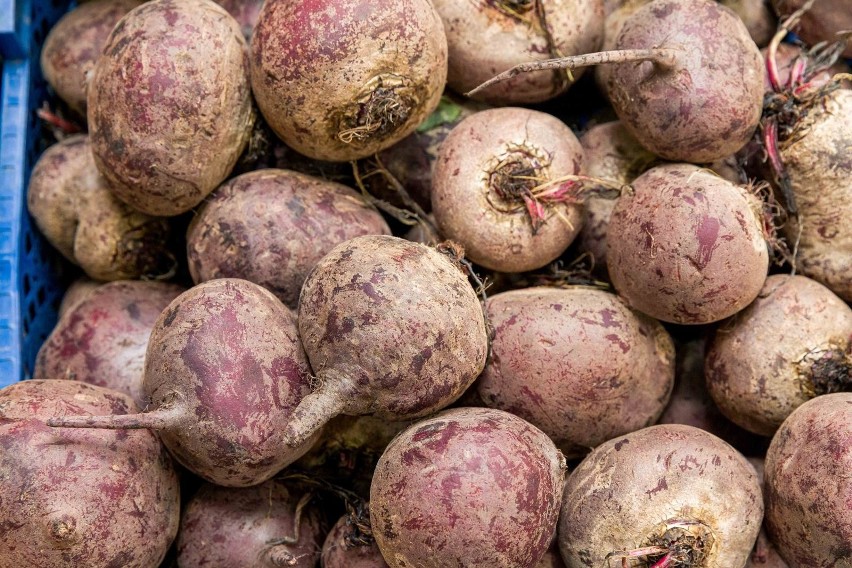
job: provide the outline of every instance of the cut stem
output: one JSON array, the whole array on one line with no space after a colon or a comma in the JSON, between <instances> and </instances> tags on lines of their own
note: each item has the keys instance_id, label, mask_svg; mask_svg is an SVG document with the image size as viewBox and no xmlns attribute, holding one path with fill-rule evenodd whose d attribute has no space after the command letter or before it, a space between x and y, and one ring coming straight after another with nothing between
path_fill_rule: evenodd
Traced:
<instances>
[{"instance_id":1,"label":"cut stem","mask_svg":"<svg viewBox=\"0 0 852 568\"><path fill-rule=\"evenodd\" d=\"M163 430L176 425L184 414L184 409L178 406L171 406L142 413L122 415L92 416L58 417L47 419L47 425L51 427L76 428L116 429L142 429Z\"/></svg>"},{"instance_id":2,"label":"cut stem","mask_svg":"<svg viewBox=\"0 0 852 568\"><path fill-rule=\"evenodd\" d=\"M650 49L618 50L593 53L519 64L485 82L466 94L466 96L470 97L493 85L510 79L524 73L547 70L562 69L572 69L596 65L648 61L667 69L673 68L677 61L677 50L670 48L654 48Z\"/></svg>"}]
</instances>

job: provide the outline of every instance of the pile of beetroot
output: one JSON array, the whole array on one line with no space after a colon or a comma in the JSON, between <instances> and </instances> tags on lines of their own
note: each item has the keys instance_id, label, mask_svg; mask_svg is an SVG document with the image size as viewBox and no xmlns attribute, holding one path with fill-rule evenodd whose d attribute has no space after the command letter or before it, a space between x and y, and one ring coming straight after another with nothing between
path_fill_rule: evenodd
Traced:
<instances>
[{"instance_id":1,"label":"pile of beetroot","mask_svg":"<svg viewBox=\"0 0 852 568\"><path fill-rule=\"evenodd\" d=\"M27 205L42 233L81 276L68 290L57 325L39 352L33 378L0 390L0 568L53 567L637 568L852 567L852 225L852 73L843 58L852 55L852 5L846 0L490 0L482 3L453 0L90 0L71 10L50 32L41 55L43 73L60 100L42 115L58 142L43 154L31 177Z\"/></svg>"}]
</instances>

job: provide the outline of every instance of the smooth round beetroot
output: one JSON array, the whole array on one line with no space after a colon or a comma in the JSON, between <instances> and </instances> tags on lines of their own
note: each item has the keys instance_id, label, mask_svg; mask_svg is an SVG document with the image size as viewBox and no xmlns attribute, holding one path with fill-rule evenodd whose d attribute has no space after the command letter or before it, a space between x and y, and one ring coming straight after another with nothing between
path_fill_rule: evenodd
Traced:
<instances>
[{"instance_id":1,"label":"smooth round beetroot","mask_svg":"<svg viewBox=\"0 0 852 568\"><path fill-rule=\"evenodd\" d=\"M34 379L71 379L109 388L129 395L140 408L145 408L148 402L142 392L144 359L151 332L161 313L184 289L177 285L159 282L122 281L105 284L92 291L60 320L38 352L33 375Z\"/></svg>"},{"instance_id":2,"label":"smooth round beetroot","mask_svg":"<svg viewBox=\"0 0 852 568\"><path fill-rule=\"evenodd\" d=\"M494 0L486 2L460 2L456 0L435 0L434 4L442 19L446 30L449 52L448 86L459 93L465 93L498 73L524 62L595 51L600 48L603 37L603 0ZM475 99L495 104L519 104L545 101L565 92L572 84L565 72L557 70L526 74L476 94ZM581 69L574 73L575 80L583 73Z\"/></svg>"},{"instance_id":3,"label":"smooth round beetroot","mask_svg":"<svg viewBox=\"0 0 852 568\"><path fill-rule=\"evenodd\" d=\"M480 396L486 405L513 413L543 430L567 456L577 456L608 440L653 424L665 408L674 382L674 344L659 322L631 311L615 294L579 286L564 289L539 287L506 292L489 297L486 312L493 330L491 358L477 383Z\"/></svg>"},{"instance_id":4,"label":"smooth round beetroot","mask_svg":"<svg viewBox=\"0 0 852 568\"><path fill-rule=\"evenodd\" d=\"M116 432L48 428L44 422L52 416L83 413L98 415L135 413L137 409L128 395L75 381L53 380L27 380L0 390L0 556L0 566L7 568L31 567L54 568L73 566L92 568L150 568L160 564L177 533L179 517L179 483L172 461L154 433L146 431Z\"/></svg>"},{"instance_id":5,"label":"smooth round beetroot","mask_svg":"<svg viewBox=\"0 0 852 568\"><path fill-rule=\"evenodd\" d=\"M588 176L623 185L628 184L653 165L657 158L649 152L617 120L592 127L579 139L585 153L585 169ZM617 200L598 197L589 197L584 204L584 217L581 230L577 238L578 251L588 253L593 256L595 268L600 273L606 274L606 235L610 217ZM605 65L597 69L606 69Z\"/></svg>"},{"instance_id":6,"label":"smooth round beetroot","mask_svg":"<svg viewBox=\"0 0 852 568\"><path fill-rule=\"evenodd\" d=\"M228 176L247 143L254 120L248 76L248 50L239 26L225 10L210 0L152 0L131 11L113 30L96 65L88 93L88 120L95 162L117 196L137 210L153 215L169 216L180 214L196 206Z\"/></svg>"},{"instance_id":7,"label":"smooth round beetroot","mask_svg":"<svg viewBox=\"0 0 852 568\"><path fill-rule=\"evenodd\" d=\"M382 555L374 540L369 544L364 544L356 541L355 529L348 515L344 515L337 522L327 536L322 548L321 562L322 568L389 568Z\"/></svg>"},{"instance_id":8,"label":"smooth round beetroot","mask_svg":"<svg viewBox=\"0 0 852 568\"><path fill-rule=\"evenodd\" d=\"M305 283L300 297L298 321L300 335L317 379L318 388L300 404L288 427L292 442L302 440L337 414L371 414L390 420L410 419L433 413L458 399L484 367L487 349L487 337L482 309L475 292L462 272L447 255L427 246L388 236L362 236L339 245L320 261Z\"/></svg>"},{"instance_id":9,"label":"smooth round beetroot","mask_svg":"<svg viewBox=\"0 0 852 568\"><path fill-rule=\"evenodd\" d=\"M219 278L242 278L265 287L291 308L295 309L304 280L318 261L337 245L354 237L369 234L390 234L389 227L377 210L368 204L352 189L336 183L287 170L266 169L243 174L220 186L205 202L192 221L187 234L187 246L190 272L196 283Z\"/></svg>"},{"instance_id":10,"label":"smooth round beetroot","mask_svg":"<svg viewBox=\"0 0 852 568\"><path fill-rule=\"evenodd\" d=\"M68 12L52 27L45 40L40 57L41 68L45 78L63 100L82 117L86 117L87 83L87 73L93 69L110 33L119 20L128 12L141 4L143 0L94 0L80 5Z\"/></svg>"},{"instance_id":11,"label":"smooth round beetroot","mask_svg":"<svg viewBox=\"0 0 852 568\"><path fill-rule=\"evenodd\" d=\"M657 549L639 554L628 560L634 566L689 566L715 568L742 566L746 563L759 532L763 515L763 503L755 470L743 456L726 443L707 432L685 425L657 425L611 440L596 448L567 479L560 518L558 536L562 557L569 568L604 567L608 561L614 566L630 553L646 547Z\"/></svg>"},{"instance_id":12,"label":"smooth round beetroot","mask_svg":"<svg viewBox=\"0 0 852 568\"><path fill-rule=\"evenodd\" d=\"M372 0L311 0L295 3L288 0L270 0L265 2L252 37L251 83L257 104L272 130L289 146L309 157L322 160L345 161L366 157L391 146L411 133L438 105L446 81L447 65L446 37L440 18L429 0L398 0L394 2L376 2Z\"/></svg>"},{"instance_id":13,"label":"smooth round beetroot","mask_svg":"<svg viewBox=\"0 0 852 568\"><path fill-rule=\"evenodd\" d=\"M663 321L686 324L709 323L723 319L745 308L758 294L766 278L769 265L768 248L764 231L761 201L744 189L695 166L683 164L670 164L652 168L633 182L634 191L620 197L611 216L607 237L608 270L616 290L636 309Z\"/></svg>"},{"instance_id":14,"label":"smooth round beetroot","mask_svg":"<svg viewBox=\"0 0 852 568\"><path fill-rule=\"evenodd\" d=\"M852 541L852 516L849 511L852 500L852 478L848 475L852 465L852 393L835 393L816 398L803 404L790 415L775 434L766 457L764 495L766 502L766 523L770 537L785 560L793 567L827 566L849 566L849 548Z\"/></svg>"},{"instance_id":15,"label":"smooth round beetroot","mask_svg":"<svg viewBox=\"0 0 852 568\"><path fill-rule=\"evenodd\" d=\"M710 0L657 0L636 10L625 22L614 45L618 50L668 47L678 51L675 64L666 68L648 62L617 64L607 78L607 91L620 120L648 150L668 160L701 163L723 158L736 152L749 141L760 119L763 95L762 80L763 66L759 51L743 23L734 12Z\"/></svg>"},{"instance_id":16,"label":"smooth round beetroot","mask_svg":"<svg viewBox=\"0 0 852 568\"><path fill-rule=\"evenodd\" d=\"M794 409L813 397L842 390L852 390L852 309L827 288L803 276L774 275L768 277L757 299L741 313L720 328L708 350L705 371L709 392L720 409L728 418L742 427L764 436L771 436Z\"/></svg>"},{"instance_id":17,"label":"smooth round beetroot","mask_svg":"<svg viewBox=\"0 0 852 568\"><path fill-rule=\"evenodd\" d=\"M306 452L316 437L308 435L301 444L287 445L286 428L297 405L310 391L309 366L299 341L294 314L269 292L259 286L243 280L219 279L195 286L174 300L158 318L150 338L145 361L144 394L151 402L147 411L138 415L105 417L58 417L50 420L50 425L87 428L154 428L176 459L199 476L218 485L238 487L255 485L267 480Z\"/></svg>"},{"instance_id":18,"label":"smooth round beetroot","mask_svg":"<svg viewBox=\"0 0 852 568\"><path fill-rule=\"evenodd\" d=\"M482 111L462 121L448 136L441 147L433 175L432 208L438 228L444 236L463 245L467 256L475 262L487 268L504 272L522 272L541 267L554 260L567 249L579 231L582 221L582 207L563 182L576 181L576 176L583 173L584 155L579 142L567 126L556 118L541 112L519 108L504 108Z\"/></svg>"},{"instance_id":19,"label":"smooth round beetroot","mask_svg":"<svg viewBox=\"0 0 852 568\"><path fill-rule=\"evenodd\" d=\"M564 458L545 434L520 418L498 410L478 408L456 408L414 424L393 440L378 463L371 488L370 512L373 534L385 559L392 568L482 568L498 566L534 566L548 549L555 530L566 469Z\"/></svg>"},{"instance_id":20,"label":"smooth round beetroot","mask_svg":"<svg viewBox=\"0 0 852 568\"><path fill-rule=\"evenodd\" d=\"M314 568L318 560L324 529L323 515L319 508L308 501L311 495L301 493L279 481L271 480L254 487L246 488L227 488L204 484L188 503L182 515L177 546L177 563L182 568L276 568L281 567Z\"/></svg>"}]
</instances>

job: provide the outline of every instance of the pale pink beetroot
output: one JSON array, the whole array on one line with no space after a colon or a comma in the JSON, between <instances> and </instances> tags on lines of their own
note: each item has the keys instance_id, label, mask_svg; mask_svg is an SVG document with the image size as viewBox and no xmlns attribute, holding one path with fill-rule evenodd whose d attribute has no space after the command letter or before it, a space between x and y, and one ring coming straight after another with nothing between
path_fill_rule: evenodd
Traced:
<instances>
[{"instance_id":1,"label":"pale pink beetroot","mask_svg":"<svg viewBox=\"0 0 852 568\"><path fill-rule=\"evenodd\" d=\"M852 516L849 511L852 500L852 478L848 475L852 464L852 393L835 393L812 399L795 410L776 432L766 457L765 474L766 523L769 535L784 559L792 566L823 567L848 565L852 535Z\"/></svg>"},{"instance_id":2,"label":"pale pink beetroot","mask_svg":"<svg viewBox=\"0 0 852 568\"><path fill-rule=\"evenodd\" d=\"M479 393L486 405L516 414L544 431L567 456L578 456L608 440L655 423L667 403L674 381L674 344L659 322L632 311L615 294L580 286L564 288L537 287L506 292L490 297L487 303L488 320L493 327L491 358L477 384Z\"/></svg>"},{"instance_id":3,"label":"pale pink beetroot","mask_svg":"<svg viewBox=\"0 0 852 568\"><path fill-rule=\"evenodd\" d=\"M53 416L87 414L100 416L133 414L138 411L130 397L118 392L74 381L54 380L28 380L0 389L0 566L7 568L29 567L54 568L73 566L92 568L150 568L160 564L177 533L179 518L179 483L172 460L154 433L147 431L98 431L48 428L44 422Z\"/></svg>"},{"instance_id":4,"label":"pale pink beetroot","mask_svg":"<svg viewBox=\"0 0 852 568\"><path fill-rule=\"evenodd\" d=\"M373 534L385 560L393 568L417 567L428 568L482 568L498 566L534 566L548 550L555 530L566 468L564 458L545 434L520 418L498 410L475 408L457 408L416 423L396 437L388 447L378 464L371 489L370 511Z\"/></svg>"},{"instance_id":5,"label":"pale pink beetroot","mask_svg":"<svg viewBox=\"0 0 852 568\"><path fill-rule=\"evenodd\" d=\"M39 350L33 374L34 379L65 379L76 380L116 390L128 394L141 409L149 404L143 393L144 360L150 335L162 311L185 290L180 286L163 282L121 281L101 285L91 292L64 315Z\"/></svg>"},{"instance_id":6,"label":"pale pink beetroot","mask_svg":"<svg viewBox=\"0 0 852 568\"><path fill-rule=\"evenodd\" d=\"M457 400L485 366L487 339L482 308L466 276L449 255L432 248L394 237L369 235L356 238L339 245L320 261L305 283L300 297L298 323L301 338L316 376L317 389L301 403L288 424L289 444L301 443L336 414L371 414L391 420L411 419L432 413Z\"/></svg>"},{"instance_id":7,"label":"pale pink beetroot","mask_svg":"<svg viewBox=\"0 0 852 568\"><path fill-rule=\"evenodd\" d=\"M763 203L750 192L698 167L685 164L668 164L650 169L632 183L633 191L619 197L611 218L607 235L608 271L615 288L633 308L663 321L686 324L710 323L730 316L746 307L757 296L766 278L769 266L768 235L764 224Z\"/></svg>"},{"instance_id":8,"label":"pale pink beetroot","mask_svg":"<svg viewBox=\"0 0 852 568\"><path fill-rule=\"evenodd\" d=\"M171 452L184 466L209 481L224 486L250 486L266 481L309 449L315 437L307 434L301 444L287 445L286 427L303 397L310 392L308 363L299 341L294 314L267 290L244 280L219 279L196 286L175 299L158 318L150 338L145 363L144 394L151 402L147 412L122 416L57 416L49 421L50 425L82 428L155 429Z\"/></svg>"},{"instance_id":9,"label":"pale pink beetroot","mask_svg":"<svg viewBox=\"0 0 852 568\"><path fill-rule=\"evenodd\" d=\"M319 260L337 245L354 237L369 234L390 234L390 230L380 213L353 190L337 183L287 170L263 169L244 174L230 180L218 188L205 202L196 214L187 232L187 249L190 273L197 283L219 278L241 278L265 287L292 309L296 309L304 280Z\"/></svg>"},{"instance_id":10,"label":"pale pink beetroot","mask_svg":"<svg viewBox=\"0 0 852 568\"><path fill-rule=\"evenodd\" d=\"M271 480L251 488L227 488L204 484L188 503L182 515L179 535L177 543L178 563L181 568L214 568L279 567L314 568L317 563L325 527L322 510L310 500L313 496L277 480Z\"/></svg>"},{"instance_id":11,"label":"pale pink beetroot","mask_svg":"<svg viewBox=\"0 0 852 568\"><path fill-rule=\"evenodd\" d=\"M321 563L323 568L389 568L374 540L369 536L361 536L348 515L344 515L336 523L328 534L322 547Z\"/></svg>"}]
</instances>

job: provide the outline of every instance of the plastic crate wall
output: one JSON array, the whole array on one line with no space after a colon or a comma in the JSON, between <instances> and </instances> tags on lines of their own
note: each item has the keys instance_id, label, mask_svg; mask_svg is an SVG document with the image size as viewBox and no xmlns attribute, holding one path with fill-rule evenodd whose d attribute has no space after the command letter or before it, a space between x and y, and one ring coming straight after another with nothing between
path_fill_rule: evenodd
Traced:
<instances>
[{"instance_id":1,"label":"plastic crate wall","mask_svg":"<svg viewBox=\"0 0 852 568\"><path fill-rule=\"evenodd\" d=\"M0 0L0 53L3 59L0 124L0 387L30 377L38 349L55 324L58 306L65 284L61 276L67 272L59 255L42 237L32 223L26 209L26 189L33 165L46 145L35 111L48 97L46 85L41 75L39 60L40 49L50 28L70 8L70 0Z\"/></svg>"}]
</instances>

